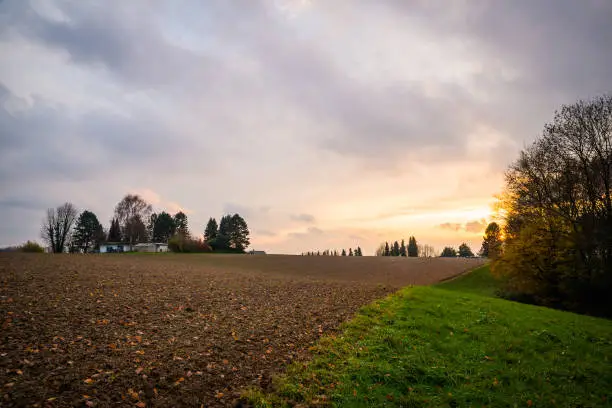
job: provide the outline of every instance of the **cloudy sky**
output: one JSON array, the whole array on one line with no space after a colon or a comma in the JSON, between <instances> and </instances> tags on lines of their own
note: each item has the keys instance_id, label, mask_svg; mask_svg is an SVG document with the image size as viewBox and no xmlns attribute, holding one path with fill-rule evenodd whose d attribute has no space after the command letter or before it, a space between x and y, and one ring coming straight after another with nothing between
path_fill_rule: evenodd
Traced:
<instances>
[{"instance_id":1,"label":"cloudy sky","mask_svg":"<svg viewBox=\"0 0 612 408\"><path fill-rule=\"evenodd\" d=\"M502 189L504 169L539 132L561 104L612 91L612 2L608 0L424 1L386 0L333 1L313 0L161 0L101 1L0 0L0 246L37 238L45 209L71 200L79 209L93 210L107 228L115 204L128 192L138 192L160 210L187 212L193 233L202 233L207 217L239 212L250 224L253 248L286 253L360 245L370 255L381 241L415 235L419 242L441 247L468 241L478 250L484 224L491 219L492 196Z\"/></svg>"}]
</instances>

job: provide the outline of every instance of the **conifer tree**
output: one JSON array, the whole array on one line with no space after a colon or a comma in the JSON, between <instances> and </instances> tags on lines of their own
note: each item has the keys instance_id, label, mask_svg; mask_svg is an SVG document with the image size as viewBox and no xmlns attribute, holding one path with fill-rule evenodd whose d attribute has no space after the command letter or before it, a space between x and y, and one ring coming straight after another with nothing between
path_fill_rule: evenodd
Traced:
<instances>
[{"instance_id":1,"label":"conifer tree","mask_svg":"<svg viewBox=\"0 0 612 408\"><path fill-rule=\"evenodd\" d=\"M418 247L416 239L413 235L409 239L408 247L407 248L408 256L411 257L418 257Z\"/></svg>"},{"instance_id":2,"label":"conifer tree","mask_svg":"<svg viewBox=\"0 0 612 408\"><path fill-rule=\"evenodd\" d=\"M400 254L400 249L398 241L395 241L392 248L392 256L399 256Z\"/></svg>"}]
</instances>

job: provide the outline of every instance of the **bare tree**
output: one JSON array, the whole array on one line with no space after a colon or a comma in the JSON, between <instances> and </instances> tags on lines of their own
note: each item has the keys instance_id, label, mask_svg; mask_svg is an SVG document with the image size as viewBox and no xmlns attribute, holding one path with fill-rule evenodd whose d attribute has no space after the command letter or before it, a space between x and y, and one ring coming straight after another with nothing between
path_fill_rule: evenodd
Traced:
<instances>
[{"instance_id":1,"label":"bare tree","mask_svg":"<svg viewBox=\"0 0 612 408\"><path fill-rule=\"evenodd\" d=\"M67 202L62 205L54 209L49 207L41 229L41 236L45 242L49 245L54 253L59 253L63 252L70 232L77 216L77 211L73 204Z\"/></svg>"},{"instance_id":2,"label":"bare tree","mask_svg":"<svg viewBox=\"0 0 612 408\"><path fill-rule=\"evenodd\" d=\"M147 220L152 211L152 206L137 194L128 194L118 203L115 209L115 214L121 225L124 237L125 240L132 244L135 242L144 240L142 224L143 225L143 220ZM144 230L146 233L146 228Z\"/></svg>"},{"instance_id":3,"label":"bare tree","mask_svg":"<svg viewBox=\"0 0 612 408\"><path fill-rule=\"evenodd\" d=\"M421 257L426 257L426 258L430 257L434 257L436 256L436 252L433 246L425 244L423 245L418 245L418 256Z\"/></svg>"}]
</instances>

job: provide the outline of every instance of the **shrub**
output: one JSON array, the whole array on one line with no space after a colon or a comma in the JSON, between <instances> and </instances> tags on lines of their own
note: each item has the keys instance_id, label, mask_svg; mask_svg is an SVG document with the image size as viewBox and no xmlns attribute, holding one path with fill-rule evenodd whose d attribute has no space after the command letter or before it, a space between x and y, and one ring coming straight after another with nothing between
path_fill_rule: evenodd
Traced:
<instances>
[{"instance_id":1,"label":"shrub","mask_svg":"<svg viewBox=\"0 0 612 408\"><path fill-rule=\"evenodd\" d=\"M200 239L195 239L185 236L181 234L175 234L168 242L168 247L172 252L193 253L199 253L212 252L211 247L207 243Z\"/></svg>"},{"instance_id":2,"label":"shrub","mask_svg":"<svg viewBox=\"0 0 612 408\"><path fill-rule=\"evenodd\" d=\"M20 248L19 248L21 252L32 253L44 253L45 251L43 247L39 244L37 242L31 241L27 241L27 242L20 246Z\"/></svg>"}]
</instances>

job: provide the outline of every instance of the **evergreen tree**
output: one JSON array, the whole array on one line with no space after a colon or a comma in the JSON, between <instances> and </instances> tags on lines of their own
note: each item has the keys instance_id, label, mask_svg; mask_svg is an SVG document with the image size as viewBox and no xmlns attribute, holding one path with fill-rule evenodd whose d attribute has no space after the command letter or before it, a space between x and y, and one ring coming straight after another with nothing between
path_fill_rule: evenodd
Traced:
<instances>
[{"instance_id":1,"label":"evergreen tree","mask_svg":"<svg viewBox=\"0 0 612 408\"><path fill-rule=\"evenodd\" d=\"M121 231L119 221L116 217L111 220L111 225L109 231L107 240L110 242L121 242L122 240Z\"/></svg>"},{"instance_id":2,"label":"evergreen tree","mask_svg":"<svg viewBox=\"0 0 612 408\"><path fill-rule=\"evenodd\" d=\"M240 215L236 213L231 217L230 226L230 247L236 251L243 253L250 243L249 236L249 230L246 222Z\"/></svg>"},{"instance_id":3,"label":"evergreen tree","mask_svg":"<svg viewBox=\"0 0 612 408\"><path fill-rule=\"evenodd\" d=\"M407 256L407 250L404 239L401 240L400 251L400 256L405 257Z\"/></svg>"},{"instance_id":4,"label":"evergreen tree","mask_svg":"<svg viewBox=\"0 0 612 408\"><path fill-rule=\"evenodd\" d=\"M385 242L384 256L390 256L391 254L391 253L388 242Z\"/></svg>"},{"instance_id":5,"label":"evergreen tree","mask_svg":"<svg viewBox=\"0 0 612 408\"><path fill-rule=\"evenodd\" d=\"M220 219L218 232L216 237L210 243L211 247L216 250L226 251L230 249L231 219L231 215L225 215Z\"/></svg>"},{"instance_id":6,"label":"evergreen tree","mask_svg":"<svg viewBox=\"0 0 612 408\"><path fill-rule=\"evenodd\" d=\"M341 257L342 256L346 256L347 254L345 250L346 249L342 249Z\"/></svg>"},{"instance_id":7,"label":"evergreen tree","mask_svg":"<svg viewBox=\"0 0 612 408\"><path fill-rule=\"evenodd\" d=\"M407 248L408 256L411 257L418 257L418 247L416 239L413 235L409 239L408 247Z\"/></svg>"},{"instance_id":8,"label":"evergreen tree","mask_svg":"<svg viewBox=\"0 0 612 408\"><path fill-rule=\"evenodd\" d=\"M151 240L154 242L165 243L176 233L176 228L175 219L171 215L164 211L155 216Z\"/></svg>"},{"instance_id":9,"label":"evergreen tree","mask_svg":"<svg viewBox=\"0 0 612 408\"><path fill-rule=\"evenodd\" d=\"M362 251L360 247L358 246L356 250L356 255L359 256L363 256L362 253Z\"/></svg>"},{"instance_id":10,"label":"evergreen tree","mask_svg":"<svg viewBox=\"0 0 612 408\"><path fill-rule=\"evenodd\" d=\"M97 216L92 212L86 210L81 213L77 221L72 238L72 245L86 253L94 250L100 243L104 237L103 227L98 220Z\"/></svg>"},{"instance_id":11,"label":"evergreen tree","mask_svg":"<svg viewBox=\"0 0 612 408\"><path fill-rule=\"evenodd\" d=\"M353 256L353 253L352 248L349 248L349 252L348 256Z\"/></svg>"},{"instance_id":12,"label":"evergreen tree","mask_svg":"<svg viewBox=\"0 0 612 408\"><path fill-rule=\"evenodd\" d=\"M210 242L214 240L217 236L218 232L218 225L216 219L211 217L208 222L205 229L204 235L204 239L206 242Z\"/></svg>"},{"instance_id":13,"label":"evergreen tree","mask_svg":"<svg viewBox=\"0 0 612 408\"><path fill-rule=\"evenodd\" d=\"M399 256L400 254L400 247L398 241L395 241L392 248L392 256Z\"/></svg>"}]
</instances>

